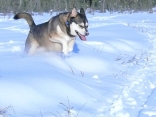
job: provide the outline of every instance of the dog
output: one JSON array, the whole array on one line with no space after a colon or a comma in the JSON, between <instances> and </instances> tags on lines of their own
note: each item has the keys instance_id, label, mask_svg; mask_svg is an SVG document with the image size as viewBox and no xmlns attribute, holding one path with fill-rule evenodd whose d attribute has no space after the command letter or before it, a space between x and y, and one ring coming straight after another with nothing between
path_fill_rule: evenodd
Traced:
<instances>
[{"instance_id":1,"label":"dog","mask_svg":"<svg viewBox=\"0 0 156 117\"><path fill-rule=\"evenodd\" d=\"M79 37L82 41L86 41L86 36L90 35L89 34L88 29L88 20L87 20L85 12L83 8L80 9L80 13L79 11L78 13L75 7L70 11L72 12L67 12L61 13L51 18L50 19L50 20L44 23L37 25L35 23L31 15L25 12L17 13L14 17L15 20L21 19L22 18L26 20L30 28L30 30L27 38L25 44L25 52L30 55L34 55L38 48L44 48L44 50L48 51L63 52L64 55L67 55L68 53L73 51L73 49L76 37L79 36Z\"/></svg>"}]
</instances>

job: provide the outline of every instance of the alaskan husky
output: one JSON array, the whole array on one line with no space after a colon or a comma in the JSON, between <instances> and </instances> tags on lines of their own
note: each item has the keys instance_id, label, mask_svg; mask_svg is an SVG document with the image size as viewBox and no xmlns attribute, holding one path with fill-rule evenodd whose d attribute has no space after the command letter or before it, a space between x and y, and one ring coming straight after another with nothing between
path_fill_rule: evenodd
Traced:
<instances>
[{"instance_id":1,"label":"alaskan husky","mask_svg":"<svg viewBox=\"0 0 156 117\"><path fill-rule=\"evenodd\" d=\"M20 19L22 18L26 20L30 28L30 30L27 38L25 44L25 52L29 54L30 55L34 54L39 47L43 48L47 51L50 51L63 52L64 55L66 55L73 50L74 45L76 37L77 36L79 36L80 39L84 41L86 41L86 37L85 36L89 35L88 30L88 21L86 17L85 12L83 8L80 9L80 12L77 12L76 8L73 8L71 12L65 12L53 17L48 21L44 23L37 25L35 23L31 15L27 13L23 12L19 13L14 16L14 19Z\"/></svg>"}]
</instances>

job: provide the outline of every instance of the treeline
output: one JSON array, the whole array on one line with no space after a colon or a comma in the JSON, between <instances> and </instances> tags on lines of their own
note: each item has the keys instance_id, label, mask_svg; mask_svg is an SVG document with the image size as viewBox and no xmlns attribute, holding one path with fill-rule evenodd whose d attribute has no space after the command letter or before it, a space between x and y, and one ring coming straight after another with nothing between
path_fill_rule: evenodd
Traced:
<instances>
[{"instance_id":1,"label":"treeline","mask_svg":"<svg viewBox=\"0 0 156 117\"><path fill-rule=\"evenodd\" d=\"M52 11L62 12L63 11L67 11L71 10L75 5L78 9L82 6L85 10L86 9L88 8L88 12L93 12L96 10L98 10L100 12L107 12L105 11L114 12L122 12L127 11L131 12L140 11L144 11L153 12L152 9L156 4L156 0L0 0L0 13L8 14L10 11L14 13L14 14L18 12L25 11L31 13L36 12L40 13Z\"/></svg>"}]
</instances>

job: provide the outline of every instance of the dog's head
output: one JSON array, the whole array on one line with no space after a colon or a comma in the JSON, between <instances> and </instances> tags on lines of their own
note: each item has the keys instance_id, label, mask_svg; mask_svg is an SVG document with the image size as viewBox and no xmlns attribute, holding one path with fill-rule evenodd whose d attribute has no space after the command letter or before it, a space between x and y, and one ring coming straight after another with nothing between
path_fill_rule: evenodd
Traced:
<instances>
[{"instance_id":1,"label":"dog's head","mask_svg":"<svg viewBox=\"0 0 156 117\"><path fill-rule=\"evenodd\" d=\"M86 37L84 37L89 35L88 28L88 21L86 17L85 12L83 8L80 9L80 13L78 12L77 12L76 8L73 8L71 13L69 17L69 20L66 25L68 25L70 28L70 34L74 36L79 36L80 39L84 41L86 41Z\"/></svg>"}]
</instances>

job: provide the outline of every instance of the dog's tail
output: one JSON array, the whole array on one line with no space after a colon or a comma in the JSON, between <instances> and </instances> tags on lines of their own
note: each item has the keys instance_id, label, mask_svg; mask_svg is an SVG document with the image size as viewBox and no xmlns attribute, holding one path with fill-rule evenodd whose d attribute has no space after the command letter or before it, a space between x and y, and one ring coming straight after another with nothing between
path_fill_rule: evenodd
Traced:
<instances>
[{"instance_id":1,"label":"dog's tail","mask_svg":"<svg viewBox=\"0 0 156 117\"><path fill-rule=\"evenodd\" d=\"M36 24L35 24L33 19L31 15L27 13L23 12L20 13L16 14L14 17L15 20L21 19L22 18L26 20L31 30L35 25L36 27Z\"/></svg>"}]
</instances>

